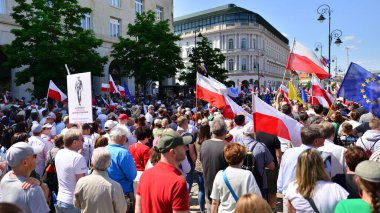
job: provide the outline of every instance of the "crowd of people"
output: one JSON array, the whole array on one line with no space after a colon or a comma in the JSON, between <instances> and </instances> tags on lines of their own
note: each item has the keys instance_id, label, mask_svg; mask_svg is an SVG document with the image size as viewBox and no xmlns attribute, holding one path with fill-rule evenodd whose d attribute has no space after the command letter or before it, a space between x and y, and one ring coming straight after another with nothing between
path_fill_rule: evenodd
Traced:
<instances>
[{"instance_id":1,"label":"crowd of people","mask_svg":"<svg viewBox=\"0 0 380 213\"><path fill-rule=\"evenodd\" d=\"M284 212L313 212L330 213L367 212L380 213L380 119L356 104L335 103L334 110L325 109L319 104L306 106L296 102L285 102L279 97L272 106L303 124L301 132L302 145L294 148L292 142L267 133L254 131L254 122L240 113L233 120L223 117L223 111L200 102L195 106L195 99L190 98L158 100L153 98L141 99L134 104L122 102L115 107L108 107L99 101L94 101L92 123L79 124L70 122L67 106L63 103L48 103L34 99L28 103L22 100L14 100L9 104L0 99L0 172L1 176L0 191L0 212L34 212L38 213L53 212L63 213L88 212L144 212L190 212L190 195L197 189L199 212L252 212L267 213L279 211L277 203L278 193L282 194ZM237 101L250 113L249 99ZM199 186L193 189L194 182Z\"/></svg>"}]
</instances>

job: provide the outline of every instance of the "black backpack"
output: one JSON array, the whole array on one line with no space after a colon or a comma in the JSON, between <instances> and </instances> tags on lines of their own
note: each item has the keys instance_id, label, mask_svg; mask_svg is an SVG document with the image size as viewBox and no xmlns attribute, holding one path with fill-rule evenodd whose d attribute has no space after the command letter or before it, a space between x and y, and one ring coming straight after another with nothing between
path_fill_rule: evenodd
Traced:
<instances>
[{"instance_id":1,"label":"black backpack","mask_svg":"<svg viewBox=\"0 0 380 213\"><path fill-rule=\"evenodd\" d=\"M242 167L242 169L248 170L252 172L258 185L261 190L263 186L263 174L260 174L260 173L256 165L256 160L253 154L253 150L255 149L256 145L260 143L261 142L256 142L249 151L249 153L248 151L246 157L244 160Z\"/></svg>"}]
</instances>

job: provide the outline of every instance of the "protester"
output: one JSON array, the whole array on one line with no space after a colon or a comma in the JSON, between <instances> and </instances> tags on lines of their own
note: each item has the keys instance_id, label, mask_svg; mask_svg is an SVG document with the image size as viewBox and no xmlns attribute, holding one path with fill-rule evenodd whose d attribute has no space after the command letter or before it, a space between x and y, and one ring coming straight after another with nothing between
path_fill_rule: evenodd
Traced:
<instances>
[{"instance_id":1,"label":"protester","mask_svg":"<svg viewBox=\"0 0 380 213\"><path fill-rule=\"evenodd\" d=\"M192 138L189 136L180 137L174 130L168 130L163 133L156 147L157 151L161 154L161 159L153 168L149 169L142 174L137 190L136 201L136 213L145 212L149 212L153 213L158 212L189 212L189 199L186 182L177 168L186 156L186 145L192 143ZM157 180L159 180L160 184L157 184Z\"/></svg>"},{"instance_id":2,"label":"protester","mask_svg":"<svg viewBox=\"0 0 380 213\"><path fill-rule=\"evenodd\" d=\"M330 181L330 177L326 171L322 159L316 149L307 149L300 154L297 161L296 173L295 180L289 183L285 196L288 201L288 208L290 212L296 211L299 212L317 212L326 213L333 212L338 201L346 199L349 193L339 185Z\"/></svg>"},{"instance_id":3,"label":"protester","mask_svg":"<svg viewBox=\"0 0 380 213\"><path fill-rule=\"evenodd\" d=\"M6 156L7 164L11 167L11 171L8 172L2 179L0 185L0 190L3 194L2 201L14 204L20 208L25 212L36 213L46 213L50 210L43 192L39 180L34 179L31 185L27 186L23 183L30 178L31 173L37 165L37 155L42 149L37 149L25 143L20 142L13 145L8 149Z\"/></svg>"},{"instance_id":4,"label":"protester","mask_svg":"<svg viewBox=\"0 0 380 213\"><path fill-rule=\"evenodd\" d=\"M84 213L100 213L107 212L111 213L122 212L127 212L127 205L124 196L123 190L120 184L110 178L107 173L107 170L110 165L111 161L111 156L106 147L101 147L94 150L91 159L93 171L91 175L81 178L77 183L75 190L74 205L78 208Z\"/></svg>"},{"instance_id":5,"label":"protester","mask_svg":"<svg viewBox=\"0 0 380 213\"><path fill-rule=\"evenodd\" d=\"M100 137L96 140L94 148L96 149L96 148L100 147L104 147L108 145L108 140L109 142L108 138L104 137L100 136L102 137Z\"/></svg>"},{"instance_id":6,"label":"protester","mask_svg":"<svg viewBox=\"0 0 380 213\"><path fill-rule=\"evenodd\" d=\"M210 197L213 185L214 178L219 170L224 170L228 165L224 157L224 147L226 144L224 140L226 133L226 124L222 118L215 118L210 126L212 135L211 139L204 141L202 144L200 152L200 159L202 164L205 189L206 201L206 206L208 213L211 209L210 205L212 201Z\"/></svg>"},{"instance_id":7,"label":"protester","mask_svg":"<svg viewBox=\"0 0 380 213\"><path fill-rule=\"evenodd\" d=\"M331 123L327 122L323 122L320 127L324 129L323 130L325 140L323 146L319 147L318 150L330 153L331 155L331 171L330 176L333 177L338 174L346 174L345 167L344 154L346 150L344 147L334 144L335 132L334 126Z\"/></svg>"},{"instance_id":8,"label":"protester","mask_svg":"<svg viewBox=\"0 0 380 213\"><path fill-rule=\"evenodd\" d=\"M234 119L235 126L229 132L233 137L233 141L236 142L240 142L242 140L243 134L243 128L245 124L245 116L243 115L236 115Z\"/></svg>"},{"instance_id":9,"label":"protester","mask_svg":"<svg viewBox=\"0 0 380 213\"><path fill-rule=\"evenodd\" d=\"M87 174L88 167L87 169L85 158L77 152L83 148L83 137L80 130L76 128L70 128L65 132L63 140L65 148L59 150L55 157L55 163L57 174L59 187L58 191L56 209L57 213L75 212L79 212L79 209L75 208L74 203L74 193L76 184L79 179Z\"/></svg>"},{"instance_id":10,"label":"protester","mask_svg":"<svg viewBox=\"0 0 380 213\"><path fill-rule=\"evenodd\" d=\"M127 213L133 212L135 207L135 200L133 186L133 182L136 177L137 172L133 157L125 146L128 134L127 127L123 126L116 126L111 128L110 135L111 140L108 145L107 148L111 155L111 162L110 166L107 171L110 178L116 181L122 186L124 194L127 204Z\"/></svg>"},{"instance_id":11,"label":"protester","mask_svg":"<svg viewBox=\"0 0 380 213\"><path fill-rule=\"evenodd\" d=\"M356 166L361 162L369 159L366 153L363 148L355 146L350 146L344 154L344 157L346 165L346 174L338 174L334 177L332 178L333 182L337 183L342 186L345 190L349 192L349 194L348 198L360 198L359 190L354 180L355 170Z\"/></svg>"},{"instance_id":12,"label":"protester","mask_svg":"<svg viewBox=\"0 0 380 213\"><path fill-rule=\"evenodd\" d=\"M264 198L267 198L268 185L266 172L265 168L272 170L274 170L274 164L273 159L274 159L272 155L268 149L265 144L262 143L255 140L255 135L253 131L253 125L246 125L242 131L243 135L241 141L237 143L242 145L246 148L248 152L250 152L253 159L251 160L254 162L254 166L253 170L251 170L260 189L261 193Z\"/></svg>"},{"instance_id":13,"label":"protester","mask_svg":"<svg viewBox=\"0 0 380 213\"><path fill-rule=\"evenodd\" d=\"M271 213L273 212L271 208L266 201L259 196L255 194L249 193L250 194L246 194L239 198L239 199L236 205L235 212L236 213L249 213L247 212L256 213Z\"/></svg>"},{"instance_id":14,"label":"protester","mask_svg":"<svg viewBox=\"0 0 380 213\"><path fill-rule=\"evenodd\" d=\"M361 147L365 150L369 152L369 156L378 149L380 148L380 119L378 118L374 118L370 120L369 124L370 130L366 131L363 135L363 136L358 139L356 143L356 146L360 146Z\"/></svg>"},{"instance_id":15,"label":"protester","mask_svg":"<svg viewBox=\"0 0 380 213\"><path fill-rule=\"evenodd\" d=\"M210 127L207 123L206 125L201 125L199 130L197 140L195 144L196 152L197 154L197 158L195 164L195 169L197 178L198 188L198 203L200 207L200 211L203 213L205 212L205 191L203 173L203 168L202 163L200 159L200 155L201 147L203 142L210 139L211 137Z\"/></svg>"},{"instance_id":16,"label":"protester","mask_svg":"<svg viewBox=\"0 0 380 213\"><path fill-rule=\"evenodd\" d=\"M244 170L241 168L244 160L246 156L246 148L242 145L235 143L225 145L224 150L224 155L225 159L229 166L224 170L220 170L216 175L213 184L212 192L210 196L212 199L211 212L234 212L235 206L240 196L249 193L254 193L261 196L260 190L251 171Z\"/></svg>"},{"instance_id":17,"label":"protester","mask_svg":"<svg viewBox=\"0 0 380 213\"><path fill-rule=\"evenodd\" d=\"M356 199L350 199L344 200L339 202L335 209L335 213L348 213L367 212L376 213L380 212L380 163L378 162L366 160L358 164L355 170L355 175L356 173L355 179L362 193L361 200L360 198Z\"/></svg>"}]
</instances>

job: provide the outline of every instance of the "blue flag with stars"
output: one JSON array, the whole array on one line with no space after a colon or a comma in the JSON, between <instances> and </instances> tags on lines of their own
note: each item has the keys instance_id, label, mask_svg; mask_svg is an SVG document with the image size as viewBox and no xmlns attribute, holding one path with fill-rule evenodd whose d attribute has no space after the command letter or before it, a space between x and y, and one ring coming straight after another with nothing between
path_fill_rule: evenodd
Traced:
<instances>
[{"instance_id":1,"label":"blue flag with stars","mask_svg":"<svg viewBox=\"0 0 380 213\"><path fill-rule=\"evenodd\" d=\"M357 64L351 63L347 72L343 80L339 90L336 97L342 97L360 104L366 109L370 112L372 112L376 117L380 117L380 76L373 74Z\"/></svg>"}]
</instances>

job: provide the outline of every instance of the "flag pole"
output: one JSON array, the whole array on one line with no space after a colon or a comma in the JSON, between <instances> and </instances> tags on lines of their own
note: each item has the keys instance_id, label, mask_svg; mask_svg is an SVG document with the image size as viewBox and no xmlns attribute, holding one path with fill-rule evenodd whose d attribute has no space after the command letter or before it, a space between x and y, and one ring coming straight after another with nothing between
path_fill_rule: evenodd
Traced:
<instances>
[{"instance_id":1,"label":"flag pole","mask_svg":"<svg viewBox=\"0 0 380 213\"><path fill-rule=\"evenodd\" d=\"M195 113L199 112L198 111L198 107L197 94L197 86L198 74L197 70L195 70L196 74L196 78L195 93L195 98L196 104L195 102L196 106L196 112Z\"/></svg>"},{"instance_id":2,"label":"flag pole","mask_svg":"<svg viewBox=\"0 0 380 213\"><path fill-rule=\"evenodd\" d=\"M294 38L291 52L290 52L287 63L287 67L292 60L292 55L291 53L293 53L295 44L295 38ZM285 67L284 72L281 84L283 84L285 79L287 69ZM278 94L276 98L276 104L278 101ZM280 90L281 92L281 88L280 86Z\"/></svg>"},{"instance_id":3,"label":"flag pole","mask_svg":"<svg viewBox=\"0 0 380 213\"><path fill-rule=\"evenodd\" d=\"M50 84L51 80L50 79L47 93L46 99L45 108L48 109L48 99Z\"/></svg>"},{"instance_id":4,"label":"flag pole","mask_svg":"<svg viewBox=\"0 0 380 213\"><path fill-rule=\"evenodd\" d=\"M65 66L65 67L67 71L68 75L71 75L68 67L66 63Z\"/></svg>"}]
</instances>

